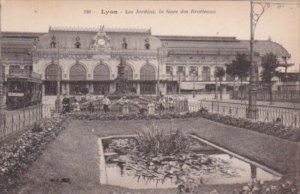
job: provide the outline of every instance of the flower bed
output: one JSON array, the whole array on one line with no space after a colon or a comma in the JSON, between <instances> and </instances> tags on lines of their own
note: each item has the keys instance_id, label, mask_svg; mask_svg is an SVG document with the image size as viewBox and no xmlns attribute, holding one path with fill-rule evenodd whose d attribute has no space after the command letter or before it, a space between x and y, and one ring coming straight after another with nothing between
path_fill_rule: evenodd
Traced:
<instances>
[{"instance_id":1,"label":"flower bed","mask_svg":"<svg viewBox=\"0 0 300 194\"><path fill-rule=\"evenodd\" d=\"M247 129L263 133L269 135L275 136L280 138L289 140L291 141L300 142L300 129L298 128L286 127L282 125L275 122L273 123L266 123L240 118L235 118L228 116L221 115L219 114L209 113L205 110L203 109L199 111L198 110L198 115L204 118L218 122L225 124Z\"/></svg>"},{"instance_id":2,"label":"flower bed","mask_svg":"<svg viewBox=\"0 0 300 194\"><path fill-rule=\"evenodd\" d=\"M99 120L103 121L108 120L155 120L166 119L170 119L187 118L192 116L192 114L183 114L168 112L159 115L157 114L153 115L149 115L137 113L133 113L125 114L111 112L106 114L102 112L98 113L80 112L74 112L67 115L70 116L68 117L78 120Z\"/></svg>"},{"instance_id":3,"label":"flower bed","mask_svg":"<svg viewBox=\"0 0 300 194\"><path fill-rule=\"evenodd\" d=\"M161 114L150 115L134 113L131 113L127 115L116 113L111 113L107 114L101 113L96 113L78 112L67 114L72 118L78 120L102 120L100 121L109 120L151 120L172 119L195 118L200 117L204 118L225 124L247 129L255 131L285 139L296 142L300 142L300 129L298 128L286 127L280 124L276 123L266 123L240 118L235 118L228 116L221 115L219 114L209 113L204 109L197 112L185 113L184 114L171 112L165 112Z\"/></svg>"},{"instance_id":4,"label":"flower bed","mask_svg":"<svg viewBox=\"0 0 300 194\"><path fill-rule=\"evenodd\" d=\"M0 149L0 193L6 193L6 189L14 183L21 174L29 168L32 162L36 160L42 151L49 142L56 137L61 130L64 128L61 126L62 120L61 118L51 118L53 119L42 120L39 124L35 124L32 129L27 131L18 138L15 142L7 144L2 145Z\"/></svg>"},{"instance_id":5,"label":"flower bed","mask_svg":"<svg viewBox=\"0 0 300 194\"><path fill-rule=\"evenodd\" d=\"M286 181L282 180L284 181L279 181L275 184L264 184L258 181L254 181L254 182L244 186L240 189L233 192L233 194L297 194L297 187L294 182L288 181Z\"/></svg>"}]
</instances>

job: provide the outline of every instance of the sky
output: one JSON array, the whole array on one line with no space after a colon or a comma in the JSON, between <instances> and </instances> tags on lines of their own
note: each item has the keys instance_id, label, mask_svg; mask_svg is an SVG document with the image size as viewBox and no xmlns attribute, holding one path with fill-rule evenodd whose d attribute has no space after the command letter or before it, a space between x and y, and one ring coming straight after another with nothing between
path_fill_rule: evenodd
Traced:
<instances>
[{"instance_id":1,"label":"sky","mask_svg":"<svg viewBox=\"0 0 300 194\"><path fill-rule=\"evenodd\" d=\"M3 31L42 32L47 32L50 26L77 27L97 27L103 25L108 28L151 28L152 35L213 36L233 36L244 40L250 38L250 5L249 1L118 1L70 0L2 0L2 16L1 27ZM291 3L279 7L278 4L270 6L261 17L257 25L255 33L255 39L260 40L266 40L270 39L284 46L292 56L289 62L296 64L288 69L291 71L299 71L300 67L300 3ZM260 6L256 4L253 9L257 12L261 11Z\"/></svg>"}]
</instances>

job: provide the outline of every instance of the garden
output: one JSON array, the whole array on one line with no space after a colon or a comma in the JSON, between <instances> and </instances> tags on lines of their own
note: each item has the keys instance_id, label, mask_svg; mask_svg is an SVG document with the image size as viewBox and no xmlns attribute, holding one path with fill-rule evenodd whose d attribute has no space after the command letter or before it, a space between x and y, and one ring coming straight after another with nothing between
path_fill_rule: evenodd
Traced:
<instances>
[{"instance_id":1,"label":"garden","mask_svg":"<svg viewBox=\"0 0 300 194\"><path fill-rule=\"evenodd\" d=\"M243 119L236 119L225 116L209 113L204 109L197 112L186 112L182 113L169 111L164 111L157 114L143 114L136 110L125 114L115 111L109 113L82 111L68 113L61 117L42 120L17 138L13 142L3 143L0 149L0 174L1 182L0 187L1 191L10 193L13 185L20 185L23 189L27 184L28 193L44 193L46 188L58 193L75 192L78 187L83 188L99 175L95 165L95 157L99 150L94 147L97 143L97 139L101 138L104 152L108 185L95 182L85 190L78 193L116 193L183 193L223 193L238 194L242 193L249 194L278 194L285 193L297 194L296 179L284 176L278 176L257 167L257 179L252 179L250 164L233 157L230 153L226 153L191 137L191 134L202 136L197 133L212 125L215 131L221 130L225 132L232 126L238 127L289 140L291 142L300 142L299 130L281 126L277 123L256 123ZM207 121L206 119L226 124L222 130L219 124ZM60 176L54 176L53 172L59 173L59 171L65 172ZM46 167L44 172L33 171ZM126 138L118 137L123 134L129 134ZM224 142L224 137L220 136L220 142ZM93 174L94 178L84 177ZM43 182L40 186L34 182ZM242 148L247 151L252 148ZM19 179L25 175L25 179ZM89 179L89 183L83 181ZM76 181L78 175L80 180ZM91 159L92 163L86 160ZM58 136L59 141L55 140ZM104 138L109 136L113 138ZM234 130L242 130L238 128Z\"/></svg>"}]
</instances>

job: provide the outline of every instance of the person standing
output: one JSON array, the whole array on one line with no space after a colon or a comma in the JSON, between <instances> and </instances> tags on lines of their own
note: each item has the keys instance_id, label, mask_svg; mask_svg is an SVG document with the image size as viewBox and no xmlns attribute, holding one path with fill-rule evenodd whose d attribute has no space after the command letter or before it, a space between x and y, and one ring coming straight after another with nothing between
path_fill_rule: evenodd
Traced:
<instances>
[{"instance_id":1,"label":"person standing","mask_svg":"<svg viewBox=\"0 0 300 194\"><path fill-rule=\"evenodd\" d=\"M106 96L108 95L105 95L103 101L102 99L103 108L105 113L109 112L109 106L111 103L108 97Z\"/></svg>"}]
</instances>

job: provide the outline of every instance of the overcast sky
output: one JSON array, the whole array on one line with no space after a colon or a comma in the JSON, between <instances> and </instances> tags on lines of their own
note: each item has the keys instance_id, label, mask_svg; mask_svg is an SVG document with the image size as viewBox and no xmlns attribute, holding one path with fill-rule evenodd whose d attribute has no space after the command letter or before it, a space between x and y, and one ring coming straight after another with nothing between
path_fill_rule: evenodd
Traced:
<instances>
[{"instance_id":1,"label":"overcast sky","mask_svg":"<svg viewBox=\"0 0 300 194\"><path fill-rule=\"evenodd\" d=\"M249 17L250 9L250 3L243 1L239 2L227 1L160 1L94 1L90 0L86 1L75 0L71 1L63 0L58 1L42 0L2 0L2 31L17 31L46 32L50 26L56 26L97 27L101 25L105 25L105 27L136 28L151 28L153 35L184 35L207 36L234 36L240 39L249 39L250 35L250 21ZM291 55L291 62L295 63L294 67L289 69L293 71L299 71L300 61L300 4L293 3L279 8L275 5L270 7L262 16L257 26L255 34L255 38L261 40L266 40L271 38L271 40L279 43L285 47ZM136 9L151 12L155 10L156 14L136 14ZM102 15L100 10L107 11L117 11L117 14ZM176 14L167 13L167 10L172 11L176 10L180 13ZM180 14L181 9L187 10L189 12ZM126 10L133 11L133 14L126 14ZM259 6L256 6L255 10L260 11ZM163 10L164 14L159 14L159 10ZM199 13L191 13L192 9Z\"/></svg>"}]
</instances>

